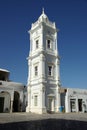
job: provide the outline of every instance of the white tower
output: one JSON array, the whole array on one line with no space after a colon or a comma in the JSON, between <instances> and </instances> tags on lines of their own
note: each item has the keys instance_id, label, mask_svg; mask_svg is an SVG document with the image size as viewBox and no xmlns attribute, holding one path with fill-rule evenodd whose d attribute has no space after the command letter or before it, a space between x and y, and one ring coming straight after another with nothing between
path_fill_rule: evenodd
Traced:
<instances>
[{"instance_id":1,"label":"white tower","mask_svg":"<svg viewBox=\"0 0 87 130\"><path fill-rule=\"evenodd\" d=\"M31 29L29 32L30 34L30 51L28 59L28 68L29 66L28 75L28 105L26 109L27 112L39 113L40 114L48 112L57 112L59 111L60 103L60 95L59 91L60 85L60 81L59 64L60 64L58 52L57 47L57 34L58 30L55 25L55 23L50 22L48 18L44 12L44 10L43 10L41 15L36 22L32 24Z\"/></svg>"}]
</instances>

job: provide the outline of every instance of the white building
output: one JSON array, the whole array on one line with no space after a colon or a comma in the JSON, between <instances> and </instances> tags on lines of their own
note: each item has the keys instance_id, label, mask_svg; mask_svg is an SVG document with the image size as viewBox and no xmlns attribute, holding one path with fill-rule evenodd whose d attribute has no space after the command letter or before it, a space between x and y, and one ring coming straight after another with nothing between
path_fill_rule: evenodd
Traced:
<instances>
[{"instance_id":1,"label":"white building","mask_svg":"<svg viewBox=\"0 0 87 130\"><path fill-rule=\"evenodd\" d=\"M26 100L25 89L26 89L24 85L25 84L10 81L9 78L10 72L8 70L0 69L0 113L5 112L16 112L25 111L25 104L26 106L25 102Z\"/></svg>"},{"instance_id":2,"label":"white building","mask_svg":"<svg viewBox=\"0 0 87 130\"><path fill-rule=\"evenodd\" d=\"M67 113L74 112L87 112L87 89L72 88L62 88L60 89L61 97L61 105L63 109L61 110L63 110Z\"/></svg>"},{"instance_id":3,"label":"white building","mask_svg":"<svg viewBox=\"0 0 87 130\"><path fill-rule=\"evenodd\" d=\"M74 89L70 88L67 88L66 94L65 97L65 111L68 112L87 112L87 90L85 89L78 89L72 88Z\"/></svg>"},{"instance_id":4,"label":"white building","mask_svg":"<svg viewBox=\"0 0 87 130\"><path fill-rule=\"evenodd\" d=\"M44 10L43 9L42 13L36 22L31 25L31 30L29 31L30 35L30 51L28 59L28 68L29 66L28 75L28 105L26 110L27 112L40 113L53 112L57 112L59 111L60 103L60 95L59 91L60 85L60 76L59 67L60 61L58 52L57 47L57 34L58 30L56 27L55 23L50 22L47 16L44 12Z\"/></svg>"}]
</instances>

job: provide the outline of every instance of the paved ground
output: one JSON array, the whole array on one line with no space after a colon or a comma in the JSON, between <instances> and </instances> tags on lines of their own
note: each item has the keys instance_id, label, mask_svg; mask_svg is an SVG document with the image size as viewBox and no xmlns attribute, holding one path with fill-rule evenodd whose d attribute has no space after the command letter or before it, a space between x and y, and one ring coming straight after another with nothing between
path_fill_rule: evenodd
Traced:
<instances>
[{"instance_id":1,"label":"paved ground","mask_svg":"<svg viewBox=\"0 0 87 130\"><path fill-rule=\"evenodd\" d=\"M61 119L72 120L81 121L85 121L86 123L87 119L87 113L66 113L68 114L64 113L52 114L44 114L40 115L38 114L24 113L11 113L13 114L7 113L0 113L0 124L6 123L17 122L33 121L36 120L51 119Z\"/></svg>"}]
</instances>

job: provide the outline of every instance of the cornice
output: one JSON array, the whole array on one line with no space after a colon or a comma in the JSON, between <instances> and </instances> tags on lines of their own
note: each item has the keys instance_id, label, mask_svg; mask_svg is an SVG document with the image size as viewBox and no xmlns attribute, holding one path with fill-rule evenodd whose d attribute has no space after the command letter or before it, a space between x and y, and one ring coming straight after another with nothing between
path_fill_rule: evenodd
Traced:
<instances>
[{"instance_id":1,"label":"cornice","mask_svg":"<svg viewBox=\"0 0 87 130\"><path fill-rule=\"evenodd\" d=\"M42 25L43 24L37 23L37 25L35 27L31 28L32 29L27 32L31 34L34 32L39 29L41 29Z\"/></svg>"},{"instance_id":2,"label":"cornice","mask_svg":"<svg viewBox=\"0 0 87 130\"><path fill-rule=\"evenodd\" d=\"M60 61L60 57L56 54L54 52L54 54L50 52L44 50L40 50L42 51L39 51L33 54L30 54L28 58L27 56L27 60L35 58L39 56L41 55L39 54L43 54L44 56L49 55L59 59Z\"/></svg>"}]
</instances>

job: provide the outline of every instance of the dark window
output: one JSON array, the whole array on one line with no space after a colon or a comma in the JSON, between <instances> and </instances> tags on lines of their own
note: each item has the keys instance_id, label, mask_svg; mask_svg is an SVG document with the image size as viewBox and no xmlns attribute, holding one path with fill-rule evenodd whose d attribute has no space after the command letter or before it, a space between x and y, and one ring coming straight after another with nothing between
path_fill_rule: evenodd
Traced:
<instances>
[{"instance_id":1,"label":"dark window","mask_svg":"<svg viewBox=\"0 0 87 130\"><path fill-rule=\"evenodd\" d=\"M38 96L36 94L34 97L34 106L37 106L38 104Z\"/></svg>"},{"instance_id":2,"label":"dark window","mask_svg":"<svg viewBox=\"0 0 87 130\"><path fill-rule=\"evenodd\" d=\"M39 75L38 74L38 66L35 66L35 76Z\"/></svg>"},{"instance_id":3,"label":"dark window","mask_svg":"<svg viewBox=\"0 0 87 130\"><path fill-rule=\"evenodd\" d=\"M36 49L38 49L39 45L39 40L36 40Z\"/></svg>"},{"instance_id":4,"label":"dark window","mask_svg":"<svg viewBox=\"0 0 87 130\"><path fill-rule=\"evenodd\" d=\"M50 50L51 47L51 43L50 40L47 40L47 46Z\"/></svg>"},{"instance_id":5,"label":"dark window","mask_svg":"<svg viewBox=\"0 0 87 130\"><path fill-rule=\"evenodd\" d=\"M52 76L52 66L48 66L48 75L51 76Z\"/></svg>"},{"instance_id":6,"label":"dark window","mask_svg":"<svg viewBox=\"0 0 87 130\"><path fill-rule=\"evenodd\" d=\"M2 85L2 82L0 82L0 85Z\"/></svg>"}]
</instances>

